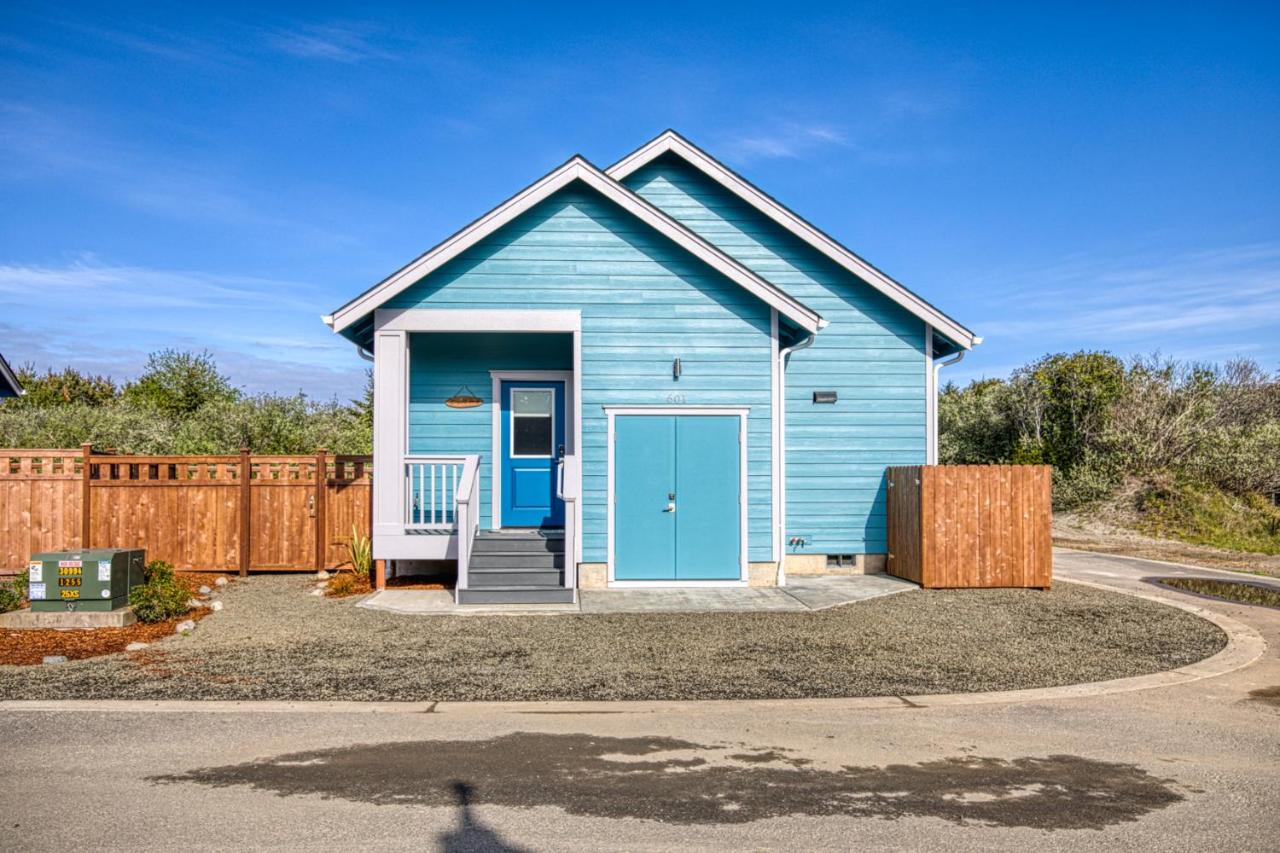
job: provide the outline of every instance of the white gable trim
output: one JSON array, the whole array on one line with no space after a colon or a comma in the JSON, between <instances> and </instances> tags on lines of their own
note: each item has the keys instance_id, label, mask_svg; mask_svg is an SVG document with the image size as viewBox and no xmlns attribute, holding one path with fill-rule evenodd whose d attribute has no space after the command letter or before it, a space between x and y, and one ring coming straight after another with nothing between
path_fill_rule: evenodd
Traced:
<instances>
[{"instance_id":1,"label":"white gable trim","mask_svg":"<svg viewBox=\"0 0 1280 853\"><path fill-rule=\"evenodd\" d=\"M819 314L757 275L580 157L576 156L570 160L325 318L325 322L336 332L348 327L450 260L572 182L582 181L747 290L809 332L815 332L825 324Z\"/></svg>"},{"instance_id":2,"label":"white gable trim","mask_svg":"<svg viewBox=\"0 0 1280 853\"><path fill-rule=\"evenodd\" d=\"M887 276L729 169L672 130L668 130L605 170L608 176L619 181L668 151L674 153L787 230L933 327L940 333L966 349L981 343L981 338Z\"/></svg>"}]
</instances>

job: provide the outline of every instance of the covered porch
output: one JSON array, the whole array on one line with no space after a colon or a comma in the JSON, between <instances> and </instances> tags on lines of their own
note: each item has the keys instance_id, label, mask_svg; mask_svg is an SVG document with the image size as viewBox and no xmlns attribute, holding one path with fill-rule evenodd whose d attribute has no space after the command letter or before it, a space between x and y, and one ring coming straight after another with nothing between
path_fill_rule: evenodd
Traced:
<instances>
[{"instance_id":1,"label":"covered porch","mask_svg":"<svg viewBox=\"0 0 1280 853\"><path fill-rule=\"evenodd\" d=\"M378 588L385 589L387 574L406 575L443 560L456 564L456 580L449 594L455 604L575 603L580 548L579 381L579 314L575 311L378 310L375 317L373 550Z\"/></svg>"}]
</instances>

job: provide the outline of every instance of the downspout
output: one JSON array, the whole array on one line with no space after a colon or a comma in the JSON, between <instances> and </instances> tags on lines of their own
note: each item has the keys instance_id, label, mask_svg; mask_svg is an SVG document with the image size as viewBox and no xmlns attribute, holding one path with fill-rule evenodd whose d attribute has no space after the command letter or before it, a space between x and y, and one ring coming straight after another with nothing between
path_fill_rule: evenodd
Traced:
<instances>
[{"instance_id":1,"label":"downspout","mask_svg":"<svg viewBox=\"0 0 1280 853\"><path fill-rule=\"evenodd\" d=\"M954 356L946 360L933 363L932 402L932 414L931 445L927 450L927 464L938 464L938 446L939 442L938 419L939 397L940 390L939 377L941 369L959 363L965 356L968 350L960 349Z\"/></svg>"},{"instance_id":2,"label":"downspout","mask_svg":"<svg viewBox=\"0 0 1280 853\"><path fill-rule=\"evenodd\" d=\"M363 359L371 363L375 361L374 353L364 347L357 344L356 347L358 355Z\"/></svg>"},{"instance_id":3,"label":"downspout","mask_svg":"<svg viewBox=\"0 0 1280 853\"><path fill-rule=\"evenodd\" d=\"M786 578L785 567L786 548L788 544L785 540L786 520L786 403L786 391L785 368L787 360L792 353L812 346L816 338L816 332L788 347L780 349L778 353L778 383L779 387L778 404L780 410L778 420L779 476L781 480L779 492L779 515L775 534L780 544L777 582L779 586L785 585ZM829 323L821 318L818 323L818 330L825 328Z\"/></svg>"}]
</instances>

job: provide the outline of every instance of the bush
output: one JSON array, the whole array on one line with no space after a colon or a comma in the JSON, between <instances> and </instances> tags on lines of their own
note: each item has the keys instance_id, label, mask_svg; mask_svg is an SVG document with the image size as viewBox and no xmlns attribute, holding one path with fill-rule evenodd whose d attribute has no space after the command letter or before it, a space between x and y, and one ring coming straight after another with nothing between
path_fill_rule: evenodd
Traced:
<instances>
[{"instance_id":1,"label":"bush","mask_svg":"<svg viewBox=\"0 0 1280 853\"><path fill-rule=\"evenodd\" d=\"M174 567L169 563L159 559L148 562L144 570L144 583L176 583L176 577Z\"/></svg>"},{"instance_id":2,"label":"bush","mask_svg":"<svg viewBox=\"0 0 1280 853\"><path fill-rule=\"evenodd\" d=\"M21 608L25 598L24 592L21 588L17 579L8 582L0 583L0 613L9 612Z\"/></svg>"},{"instance_id":3,"label":"bush","mask_svg":"<svg viewBox=\"0 0 1280 853\"><path fill-rule=\"evenodd\" d=\"M357 576L351 573L341 573L331 579L328 589L329 595L336 597L342 597L354 594L359 590L360 585Z\"/></svg>"},{"instance_id":4,"label":"bush","mask_svg":"<svg viewBox=\"0 0 1280 853\"><path fill-rule=\"evenodd\" d=\"M161 560L152 560L146 567L144 574L145 582L131 589L129 600L138 621L149 623L159 622L185 614L189 608L190 592L176 577L172 565Z\"/></svg>"}]
</instances>

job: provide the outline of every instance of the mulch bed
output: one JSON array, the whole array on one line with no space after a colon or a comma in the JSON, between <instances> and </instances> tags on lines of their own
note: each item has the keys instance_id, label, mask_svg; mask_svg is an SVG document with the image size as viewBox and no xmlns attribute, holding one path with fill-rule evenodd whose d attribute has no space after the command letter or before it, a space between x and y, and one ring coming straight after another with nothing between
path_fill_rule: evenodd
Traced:
<instances>
[{"instance_id":1,"label":"mulch bed","mask_svg":"<svg viewBox=\"0 0 1280 853\"><path fill-rule=\"evenodd\" d=\"M131 643L138 642L151 643L174 634L176 625L185 620L201 620L212 613L206 608L196 608L181 616L161 622L148 624L139 622L121 628L71 629L30 629L22 630L0 629L0 665L39 665L45 656L63 655L71 661L122 652ZM220 574L179 572L177 576L194 595L202 584L213 587Z\"/></svg>"}]
</instances>

